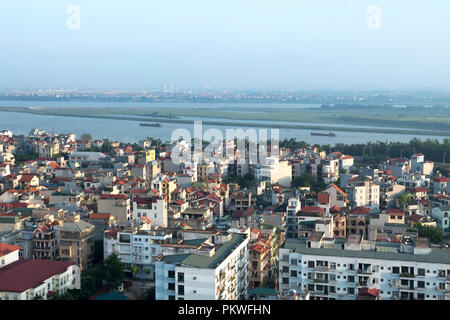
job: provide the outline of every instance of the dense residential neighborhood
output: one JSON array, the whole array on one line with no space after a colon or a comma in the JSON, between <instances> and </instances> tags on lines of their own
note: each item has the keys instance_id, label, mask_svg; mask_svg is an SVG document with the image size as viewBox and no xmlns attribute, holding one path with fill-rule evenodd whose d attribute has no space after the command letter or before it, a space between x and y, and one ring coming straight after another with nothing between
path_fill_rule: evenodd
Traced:
<instances>
[{"instance_id":1,"label":"dense residential neighborhood","mask_svg":"<svg viewBox=\"0 0 450 320\"><path fill-rule=\"evenodd\" d=\"M216 162L173 161L171 155L174 147L190 150L186 141L166 142L149 139L130 144L94 139L89 135L59 134L33 129L26 135L17 135L7 130L0 131L0 300L65 299L92 299L223 300L255 299L267 300L450 300L450 177L418 150L408 157L388 158L374 165L368 165L349 155L315 146L292 148L281 145L277 153L256 164L239 162L237 152ZM225 140L224 149L237 150L235 141Z\"/></svg>"}]
</instances>

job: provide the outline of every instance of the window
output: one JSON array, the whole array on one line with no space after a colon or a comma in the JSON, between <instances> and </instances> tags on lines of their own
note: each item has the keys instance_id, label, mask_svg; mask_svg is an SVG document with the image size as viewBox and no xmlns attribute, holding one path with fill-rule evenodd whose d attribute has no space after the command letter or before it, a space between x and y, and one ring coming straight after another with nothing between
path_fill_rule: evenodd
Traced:
<instances>
[{"instance_id":1,"label":"window","mask_svg":"<svg viewBox=\"0 0 450 320\"><path fill-rule=\"evenodd\" d=\"M169 270L168 273L168 278L175 278L175 271L171 270Z\"/></svg>"},{"instance_id":2,"label":"window","mask_svg":"<svg viewBox=\"0 0 450 320\"><path fill-rule=\"evenodd\" d=\"M392 273L395 274L399 274L400 272L400 268L398 267L393 267Z\"/></svg>"},{"instance_id":3,"label":"window","mask_svg":"<svg viewBox=\"0 0 450 320\"><path fill-rule=\"evenodd\" d=\"M173 283L168 283L168 290L175 290L175 284Z\"/></svg>"},{"instance_id":4,"label":"window","mask_svg":"<svg viewBox=\"0 0 450 320\"><path fill-rule=\"evenodd\" d=\"M184 282L184 273L178 273L178 282Z\"/></svg>"},{"instance_id":5,"label":"window","mask_svg":"<svg viewBox=\"0 0 450 320\"><path fill-rule=\"evenodd\" d=\"M425 276L425 269L421 268L419 268L418 271L418 276Z\"/></svg>"},{"instance_id":6,"label":"window","mask_svg":"<svg viewBox=\"0 0 450 320\"><path fill-rule=\"evenodd\" d=\"M184 295L184 285L178 285L178 294L180 295Z\"/></svg>"}]
</instances>

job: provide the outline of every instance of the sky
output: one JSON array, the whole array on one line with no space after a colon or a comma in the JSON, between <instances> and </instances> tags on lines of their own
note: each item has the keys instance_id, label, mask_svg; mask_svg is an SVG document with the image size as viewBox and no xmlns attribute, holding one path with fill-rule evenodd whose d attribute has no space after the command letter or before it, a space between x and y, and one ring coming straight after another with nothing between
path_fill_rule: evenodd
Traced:
<instances>
[{"instance_id":1,"label":"sky","mask_svg":"<svg viewBox=\"0 0 450 320\"><path fill-rule=\"evenodd\" d=\"M16 0L0 2L0 89L68 88L94 89L139 89L160 88L163 82L178 84L183 88L199 88L205 86L234 89L293 89L300 90L331 89L335 90L358 89L364 90L394 88L411 89L450 89L450 2L446 0L276 0L93 0ZM70 5L79 8L79 25L73 11L67 12ZM379 15L369 10L375 6Z\"/></svg>"}]
</instances>

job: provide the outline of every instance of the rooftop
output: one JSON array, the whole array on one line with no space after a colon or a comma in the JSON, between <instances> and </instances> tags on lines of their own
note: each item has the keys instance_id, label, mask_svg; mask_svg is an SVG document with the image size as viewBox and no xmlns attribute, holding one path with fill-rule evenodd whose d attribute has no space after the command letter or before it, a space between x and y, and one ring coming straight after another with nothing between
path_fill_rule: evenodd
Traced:
<instances>
[{"instance_id":1,"label":"rooftop","mask_svg":"<svg viewBox=\"0 0 450 320\"><path fill-rule=\"evenodd\" d=\"M32 259L34 260L27 260L21 259L0 269L0 291L13 292L22 292L39 285L47 279L57 274L65 271L69 266L76 264L72 262L45 260Z\"/></svg>"},{"instance_id":2,"label":"rooftop","mask_svg":"<svg viewBox=\"0 0 450 320\"><path fill-rule=\"evenodd\" d=\"M348 257L375 259L385 260L408 261L412 261L430 263L439 263L450 264L450 249L439 249L433 248L429 254L421 254L395 253L375 251L357 251L340 249L326 248L307 248L305 242L299 239L287 239L282 248L291 249L298 253L321 256Z\"/></svg>"}]
</instances>

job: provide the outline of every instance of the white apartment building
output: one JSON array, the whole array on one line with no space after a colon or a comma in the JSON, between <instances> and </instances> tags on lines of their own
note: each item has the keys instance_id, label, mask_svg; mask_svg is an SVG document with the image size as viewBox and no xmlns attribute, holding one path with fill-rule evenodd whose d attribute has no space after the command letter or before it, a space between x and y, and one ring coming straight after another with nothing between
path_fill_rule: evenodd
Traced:
<instances>
[{"instance_id":1,"label":"white apartment building","mask_svg":"<svg viewBox=\"0 0 450 320\"><path fill-rule=\"evenodd\" d=\"M146 217L150 219L152 225L154 226L167 227L168 223L167 204L163 197L159 196L155 196L146 198L140 197L133 197L133 219L136 220L142 217Z\"/></svg>"},{"instance_id":2,"label":"white apartment building","mask_svg":"<svg viewBox=\"0 0 450 320\"><path fill-rule=\"evenodd\" d=\"M319 177L323 180L325 184L329 184L334 182L338 180L339 176L339 160L325 160L319 165L318 170L318 177Z\"/></svg>"},{"instance_id":3,"label":"white apartment building","mask_svg":"<svg viewBox=\"0 0 450 320\"><path fill-rule=\"evenodd\" d=\"M135 277L138 278L153 280L155 279L155 261L157 256L162 253L161 245L171 239L171 233L165 230L151 229L149 224L144 223L138 228L132 228L121 231L111 230L105 232L104 239L104 257L106 259L110 255L115 252L124 264L125 271L131 271L135 265L138 267Z\"/></svg>"},{"instance_id":4,"label":"white apartment building","mask_svg":"<svg viewBox=\"0 0 450 320\"><path fill-rule=\"evenodd\" d=\"M248 245L249 239L248 234L236 233L229 233L225 236L215 237L214 245L206 242L194 253L190 253L161 256L160 260L156 262L156 300L233 300L247 298L248 284Z\"/></svg>"},{"instance_id":5,"label":"white apartment building","mask_svg":"<svg viewBox=\"0 0 450 320\"><path fill-rule=\"evenodd\" d=\"M255 167L255 176L257 180L268 182L271 184L279 183L281 185L286 187L290 187L291 182L292 178L292 169L291 164L287 161L282 161L277 157L267 157L264 164L257 164Z\"/></svg>"},{"instance_id":6,"label":"white apartment building","mask_svg":"<svg viewBox=\"0 0 450 320\"><path fill-rule=\"evenodd\" d=\"M347 171L351 170L350 169L354 164L354 159L352 156L348 155L341 155L343 156L339 157L339 167Z\"/></svg>"},{"instance_id":7,"label":"white apartment building","mask_svg":"<svg viewBox=\"0 0 450 320\"><path fill-rule=\"evenodd\" d=\"M343 244L336 243L318 248L312 248L306 243L298 239L287 239L284 245L279 252L279 285L281 293L295 290L300 293L309 292L312 299L347 300L355 300L361 287L379 290L379 300L397 300L401 299L410 300L414 299L425 300L450 300L450 249L432 249L425 246L417 245L413 248L409 245L404 245L403 252L398 252L397 248L390 246L376 246L370 250L363 250L360 245L344 246L348 249L343 249Z\"/></svg>"},{"instance_id":8,"label":"white apartment building","mask_svg":"<svg viewBox=\"0 0 450 320\"><path fill-rule=\"evenodd\" d=\"M414 172L416 173L406 173L400 176L397 180L398 184L404 185L407 189L409 189L421 187L429 187L431 183L430 178L426 176L426 175L419 172Z\"/></svg>"},{"instance_id":9,"label":"white apartment building","mask_svg":"<svg viewBox=\"0 0 450 320\"><path fill-rule=\"evenodd\" d=\"M362 206L374 209L374 208L379 209L379 185L368 178L364 180L358 180L350 182L351 181L347 182L346 192L349 196L349 200L353 202L356 207Z\"/></svg>"},{"instance_id":10,"label":"white apartment building","mask_svg":"<svg viewBox=\"0 0 450 320\"><path fill-rule=\"evenodd\" d=\"M40 296L43 300L47 300L54 293L62 294L66 293L68 289L80 289L80 268L72 262L32 259L34 260L19 259L19 252L22 247L0 243L0 300L31 300L36 297Z\"/></svg>"}]
</instances>

